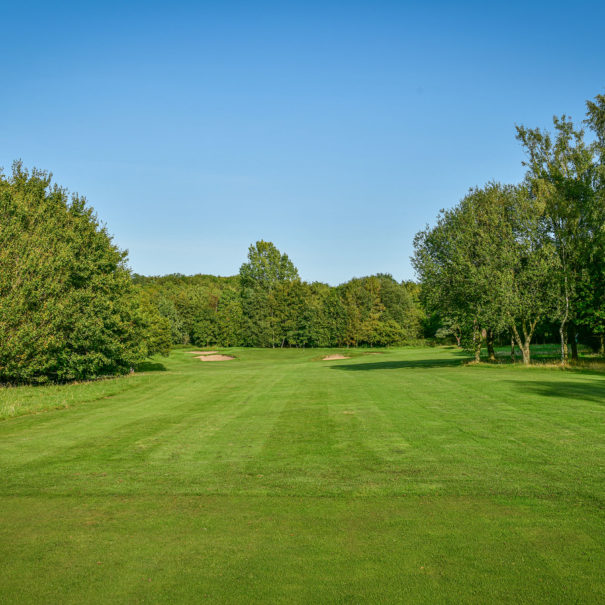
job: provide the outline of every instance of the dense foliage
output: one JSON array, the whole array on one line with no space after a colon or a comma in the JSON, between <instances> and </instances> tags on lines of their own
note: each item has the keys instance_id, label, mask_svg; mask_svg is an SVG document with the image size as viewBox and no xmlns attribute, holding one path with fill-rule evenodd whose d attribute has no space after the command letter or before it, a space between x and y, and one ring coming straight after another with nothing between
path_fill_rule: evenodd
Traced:
<instances>
[{"instance_id":1,"label":"dense foliage","mask_svg":"<svg viewBox=\"0 0 605 605\"><path fill-rule=\"evenodd\" d=\"M416 341L421 335L422 314L418 302L418 293L415 284L398 283L388 274L353 279L335 288L319 282L308 283L301 280L293 263L270 242L259 241L249 249L247 262L242 265L238 276L225 278L206 275L149 277L135 276L135 282L142 285L160 312L170 322L173 344L190 343L200 346L242 346L281 347L285 346L306 347L356 346L360 345L381 346Z\"/></svg>"},{"instance_id":2,"label":"dense foliage","mask_svg":"<svg viewBox=\"0 0 605 605\"><path fill-rule=\"evenodd\" d=\"M125 264L126 255L116 247L83 198L68 195L66 191L51 183L50 174L34 170L30 173L16 162L11 177L0 176L0 381L21 382L65 381L126 372L136 363L150 353L167 350L169 324L138 291Z\"/></svg>"},{"instance_id":3,"label":"dense foliage","mask_svg":"<svg viewBox=\"0 0 605 605\"><path fill-rule=\"evenodd\" d=\"M421 281L423 301L429 313L439 316L440 324L479 358L482 343L485 339L492 359L494 337L509 333L512 343L520 347L525 362L530 363L530 344L536 333L557 330L563 362L567 361L570 344L572 357L577 357L577 341L583 339L603 350L603 337L605 330L605 96L599 95L594 102L588 102L587 124L593 137L586 143L584 130L575 128L569 117L554 118L554 134L537 129L517 128L517 137L526 151L527 175L521 186L505 186L495 183L473 190L453 209L441 212L436 225L416 234L413 262Z\"/></svg>"}]
</instances>

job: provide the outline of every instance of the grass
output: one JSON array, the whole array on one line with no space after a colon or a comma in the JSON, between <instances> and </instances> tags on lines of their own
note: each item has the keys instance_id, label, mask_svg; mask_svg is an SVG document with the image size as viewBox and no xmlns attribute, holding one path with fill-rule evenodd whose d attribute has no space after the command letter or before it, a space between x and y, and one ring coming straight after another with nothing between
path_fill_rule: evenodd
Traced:
<instances>
[{"instance_id":1,"label":"grass","mask_svg":"<svg viewBox=\"0 0 605 605\"><path fill-rule=\"evenodd\" d=\"M601 372L501 364L468 366L452 348L419 348L387 351L330 362L316 361L321 350L235 350L238 359L225 363L201 363L181 349L142 368L147 371L130 377L66 386L0 389L0 454L0 603L171 603L175 602L252 603L605 603L605 421L605 376Z\"/></svg>"}]
</instances>

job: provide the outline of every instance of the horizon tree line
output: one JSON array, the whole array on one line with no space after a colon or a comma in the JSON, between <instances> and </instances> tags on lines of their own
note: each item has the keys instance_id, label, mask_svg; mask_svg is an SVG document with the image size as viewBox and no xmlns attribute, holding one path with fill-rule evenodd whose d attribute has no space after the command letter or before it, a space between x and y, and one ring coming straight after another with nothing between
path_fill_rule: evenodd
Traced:
<instances>
[{"instance_id":1,"label":"horizon tree line","mask_svg":"<svg viewBox=\"0 0 605 605\"><path fill-rule=\"evenodd\" d=\"M390 275L382 274L354 279L335 287L319 282L306 282L300 279L298 271L288 256L277 249L273 243L260 240L249 247L247 262L243 263L237 276L230 277L169 275L160 277L134 276L134 280L152 297L158 309L171 323L173 343L204 346L311 347L385 346L417 341L422 337L424 316L419 304L417 285L407 282L398 282Z\"/></svg>"}]
</instances>

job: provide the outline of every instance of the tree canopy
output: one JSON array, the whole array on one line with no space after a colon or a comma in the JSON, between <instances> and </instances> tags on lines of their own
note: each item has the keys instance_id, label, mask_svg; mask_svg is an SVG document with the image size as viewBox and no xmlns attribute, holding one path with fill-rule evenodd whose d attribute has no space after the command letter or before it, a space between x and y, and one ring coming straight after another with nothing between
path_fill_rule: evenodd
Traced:
<instances>
[{"instance_id":1,"label":"tree canopy","mask_svg":"<svg viewBox=\"0 0 605 605\"><path fill-rule=\"evenodd\" d=\"M293 262L270 242L260 241L250 246L247 259L237 276L220 278L208 275L149 277L135 276L135 280L154 300L159 311L171 324L172 343L205 346L316 347L350 346L381 346L413 342L422 337L422 313L414 284L400 283L385 274L354 279L335 287L317 282L309 283L302 280Z\"/></svg>"},{"instance_id":2,"label":"tree canopy","mask_svg":"<svg viewBox=\"0 0 605 605\"><path fill-rule=\"evenodd\" d=\"M36 170L28 171L17 161L10 177L0 176L0 380L18 382L64 381L126 372L149 353L166 350L167 342L160 337L169 327L152 306L143 306L126 264L126 253L117 248L84 199L52 184L50 174Z\"/></svg>"},{"instance_id":3,"label":"tree canopy","mask_svg":"<svg viewBox=\"0 0 605 605\"><path fill-rule=\"evenodd\" d=\"M558 324L562 361L567 361L569 343L576 358L579 330L589 339L599 335L603 346L605 297L604 293L605 175L605 97L600 96L587 103L586 123L592 132L593 142L586 142L584 131L575 127L571 119L565 116L553 119L554 133L517 126L517 137L526 153L527 172L523 183L517 186L489 183L485 187L472 189L455 207L440 214L435 225L416 234L413 262L421 283L423 301L429 313L440 316L441 324L459 332L459 338L479 358L482 341L487 339L488 350L494 334L508 333L521 350L526 363L530 362L530 343L539 325Z\"/></svg>"}]
</instances>

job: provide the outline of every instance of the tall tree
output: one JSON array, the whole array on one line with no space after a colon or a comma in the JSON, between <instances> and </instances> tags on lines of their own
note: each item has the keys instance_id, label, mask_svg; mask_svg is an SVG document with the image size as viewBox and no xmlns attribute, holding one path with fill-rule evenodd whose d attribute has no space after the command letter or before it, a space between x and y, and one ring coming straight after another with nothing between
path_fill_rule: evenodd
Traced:
<instances>
[{"instance_id":1,"label":"tall tree","mask_svg":"<svg viewBox=\"0 0 605 605\"><path fill-rule=\"evenodd\" d=\"M554 134L537 128L529 129L522 126L517 126L517 137L526 152L527 159L524 163L527 167L526 181L531 195L545 206L545 217L546 231L558 255L560 268L557 275L559 294L556 314L560 323L561 358L565 364L568 356L568 327L572 327L572 355L577 358L577 350L575 346L575 328L578 317L578 298L581 287L583 267L582 260L588 243L587 238L591 212L594 202L595 165L593 147L585 143L583 130L575 128L571 119L565 116L553 118Z\"/></svg>"},{"instance_id":2,"label":"tall tree","mask_svg":"<svg viewBox=\"0 0 605 605\"><path fill-rule=\"evenodd\" d=\"M246 323L249 340L248 344L256 346L275 346L280 343L283 337L281 333L277 319L279 315L279 310L276 305L275 291L278 285L298 279L298 271L286 254L282 254L272 243L261 240L250 246L248 254L248 261L242 265L239 272L243 315Z\"/></svg>"},{"instance_id":3,"label":"tall tree","mask_svg":"<svg viewBox=\"0 0 605 605\"><path fill-rule=\"evenodd\" d=\"M553 259L552 248L546 245L541 235L542 210L540 205L529 198L524 188L520 188L492 183L481 189L474 189L453 209L442 213L435 227L421 232L416 236L413 262L421 280L425 300L429 310L441 313L448 323L460 329L462 343L474 353L475 360L479 361L482 339L487 338L489 358L494 360L493 335L509 329L522 351L525 364L530 362L530 345L538 322L550 311L551 291L548 284L552 278Z\"/></svg>"},{"instance_id":4,"label":"tall tree","mask_svg":"<svg viewBox=\"0 0 605 605\"><path fill-rule=\"evenodd\" d=\"M600 341L599 351L605 355L605 95L597 95L594 101L587 101L587 117L585 121L594 136L592 147L595 156L594 187L593 203L587 216L587 242L583 256L584 277L582 281L578 312L580 323L587 327Z\"/></svg>"},{"instance_id":5,"label":"tall tree","mask_svg":"<svg viewBox=\"0 0 605 605\"><path fill-rule=\"evenodd\" d=\"M149 315L145 313L126 265L126 253L117 248L84 199L75 195L70 198L65 190L51 184L51 175L37 170L29 172L19 163L15 163L11 178L0 177L0 380L17 382L80 379L125 372L145 356L149 349L146 342ZM154 347L163 348L162 338L158 338Z\"/></svg>"}]
</instances>

